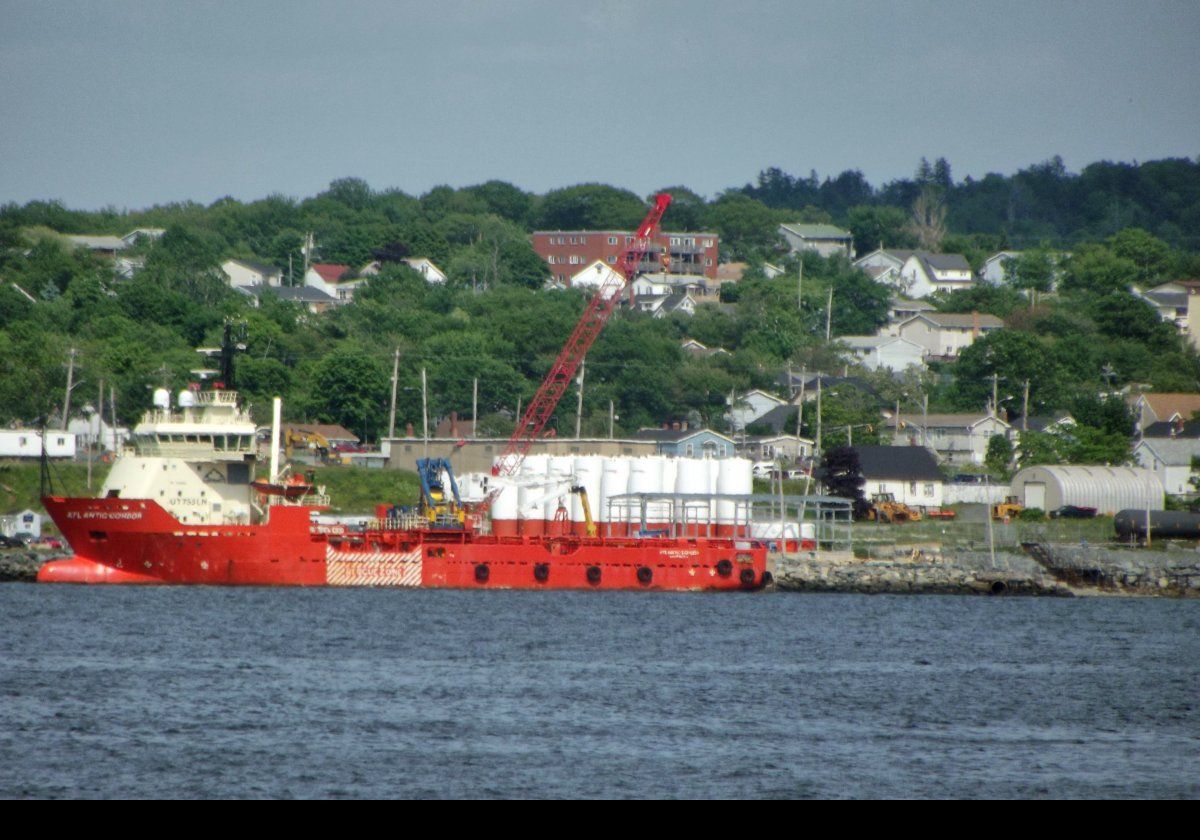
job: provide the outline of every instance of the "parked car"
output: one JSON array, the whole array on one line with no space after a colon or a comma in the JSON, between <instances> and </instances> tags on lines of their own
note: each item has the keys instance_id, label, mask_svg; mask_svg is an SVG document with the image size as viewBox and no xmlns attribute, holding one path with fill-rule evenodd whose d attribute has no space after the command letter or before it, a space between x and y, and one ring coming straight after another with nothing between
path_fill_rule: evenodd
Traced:
<instances>
[{"instance_id":1,"label":"parked car","mask_svg":"<svg viewBox=\"0 0 1200 840\"><path fill-rule=\"evenodd\" d=\"M0 548L6 548L10 549L17 548L25 548L26 544L24 541L18 538L5 535L0 535Z\"/></svg>"},{"instance_id":2,"label":"parked car","mask_svg":"<svg viewBox=\"0 0 1200 840\"><path fill-rule=\"evenodd\" d=\"M1097 513L1097 509L1092 507L1086 507L1066 505L1049 512L1050 518L1084 519L1089 518L1094 518Z\"/></svg>"}]
</instances>

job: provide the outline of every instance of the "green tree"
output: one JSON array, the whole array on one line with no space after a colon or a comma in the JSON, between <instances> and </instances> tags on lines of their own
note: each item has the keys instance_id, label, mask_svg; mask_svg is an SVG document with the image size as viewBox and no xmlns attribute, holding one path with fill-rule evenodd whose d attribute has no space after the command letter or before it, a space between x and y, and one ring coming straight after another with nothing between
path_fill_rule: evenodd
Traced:
<instances>
[{"instance_id":1,"label":"green tree","mask_svg":"<svg viewBox=\"0 0 1200 840\"><path fill-rule=\"evenodd\" d=\"M316 364L313 374L310 404L318 422L341 424L365 439L373 438L381 424L389 391L389 374L378 360L367 354L350 348L343 348L329 353Z\"/></svg>"},{"instance_id":2,"label":"green tree","mask_svg":"<svg viewBox=\"0 0 1200 840\"><path fill-rule=\"evenodd\" d=\"M995 479L1003 479L1007 477L1010 465L1013 459L1014 452L1012 444L1005 435L996 434L989 437L984 464L986 469Z\"/></svg>"}]
</instances>

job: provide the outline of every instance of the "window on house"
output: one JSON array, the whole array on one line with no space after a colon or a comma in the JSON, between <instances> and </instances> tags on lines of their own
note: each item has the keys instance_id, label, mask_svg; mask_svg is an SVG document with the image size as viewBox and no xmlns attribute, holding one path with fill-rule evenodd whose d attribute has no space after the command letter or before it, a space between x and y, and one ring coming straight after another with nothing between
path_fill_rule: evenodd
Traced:
<instances>
[{"instance_id":1,"label":"window on house","mask_svg":"<svg viewBox=\"0 0 1200 840\"><path fill-rule=\"evenodd\" d=\"M686 457L693 457L694 452L694 448L692 443L685 444L685 453Z\"/></svg>"},{"instance_id":2,"label":"window on house","mask_svg":"<svg viewBox=\"0 0 1200 840\"><path fill-rule=\"evenodd\" d=\"M909 482L909 492L915 494L917 491L917 482Z\"/></svg>"},{"instance_id":3,"label":"window on house","mask_svg":"<svg viewBox=\"0 0 1200 840\"><path fill-rule=\"evenodd\" d=\"M927 497L932 497L934 494L934 485L931 483L926 483L924 486L924 495Z\"/></svg>"},{"instance_id":4,"label":"window on house","mask_svg":"<svg viewBox=\"0 0 1200 840\"><path fill-rule=\"evenodd\" d=\"M616 245L618 241L618 237L614 236L608 236L608 244L612 245Z\"/></svg>"}]
</instances>

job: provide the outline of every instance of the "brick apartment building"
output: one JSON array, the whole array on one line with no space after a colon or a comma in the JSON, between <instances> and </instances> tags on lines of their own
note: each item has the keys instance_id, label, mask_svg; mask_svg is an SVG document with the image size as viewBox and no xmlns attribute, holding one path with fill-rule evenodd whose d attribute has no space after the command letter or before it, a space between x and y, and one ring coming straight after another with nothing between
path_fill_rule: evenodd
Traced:
<instances>
[{"instance_id":1,"label":"brick apartment building","mask_svg":"<svg viewBox=\"0 0 1200 840\"><path fill-rule=\"evenodd\" d=\"M632 243L633 235L632 231L539 231L532 234L532 242L535 252L546 261L555 280L565 283L583 268L597 260L613 265L627 246ZM685 233L661 232L655 237L654 246L640 266L641 271L699 275L715 280L717 276L719 237L714 233L699 232ZM664 265L664 254L669 254L669 263Z\"/></svg>"}]
</instances>

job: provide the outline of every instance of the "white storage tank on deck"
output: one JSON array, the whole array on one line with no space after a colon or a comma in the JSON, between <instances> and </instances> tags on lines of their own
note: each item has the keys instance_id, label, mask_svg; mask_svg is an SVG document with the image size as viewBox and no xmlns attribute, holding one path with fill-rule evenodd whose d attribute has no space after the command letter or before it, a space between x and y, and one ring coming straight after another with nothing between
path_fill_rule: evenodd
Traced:
<instances>
[{"instance_id":1,"label":"white storage tank on deck","mask_svg":"<svg viewBox=\"0 0 1200 840\"><path fill-rule=\"evenodd\" d=\"M536 536L545 532L544 505L540 500L546 495L545 481L549 467L549 455L530 455L522 462L518 476L518 515L520 534Z\"/></svg>"},{"instance_id":2,"label":"white storage tank on deck","mask_svg":"<svg viewBox=\"0 0 1200 840\"><path fill-rule=\"evenodd\" d=\"M575 460L573 456L550 456L547 483L543 497L550 493L543 506L543 516L547 535L559 535L570 530L570 489ZM564 508L566 520L562 525L555 525L555 518L560 507Z\"/></svg>"},{"instance_id":3,"label":"white storage tank on deck","mask_svg":"<svg viewBox=\"0 0 1200 840\"><path fill-rule=\"evenodd\" d=\"M753 491L752 462L742 458L729 458L717 461L718 467L716 492L722 496L749 496ZM719 499L716 504L717 518L716 534L720 536L734 536L736 526L744 526L748 513L748 503L739 505L736 501L728 499Z\"/></svg>"},{"instance_id":4,"label":"white storage tank on deck","mask_svg":"<svg viewBox=\"0 0 1200 840\"><path fill-rule=\"evenodd\" d=\"M600 456L582 456L574 459L574 472L576 483L586 490L588 506L594 521L597 513L596 506L601 494L601 485L604 467L604 459ZM581 536L587 535L586 524L582 498L577 494L572 493L570 505L572 528L574 534Z\"/></svg>"},{"instance_id":5,"label":"white storage tank on deck","mask_svg":"<svg viewBox=\"0 0 1200 840\"><path fill-rule=\"evenodd\" d=\"M712 513L711 506L711 498L706 495L711 493L710 465L711 461L691 458L677 459L674 489L676 494L706 494L704 501L684 501L675 512L676 518L682 522L680 533L686 537L706 536Z\"/></svg>"},{"instance_id":6,"label":"white storage tank on deck","mask_svg":"<svg viewBox=\"0 0 1200 840\"><path fill-rule=\"evenodd\" d=\"M649 530L670 533L672 524L673 504L668 498L648 503L647 512L647 524ZM661 494L673 494L675 489L676 459L668 457L655 457L651 459L656 463L657 482L654 492Z\"/></svg>"},{"instance_id":7,"label":"white storage tank on deck","mask_svg":"<svg viewBox=\"0 0 1200 840\"><path fill-rule=\"evenodd\" d=\"M651 494L661 492L661 465L656 457L642 457L630 460L629 493L640 493ZM643 500L633 499L628 512L629 533L635 534L643 528ZM646 524L649 525L649 510L646 509Z\"/></svg>"},{"instance_id":8,"label":"white storage tank on deck","mask_svg":"<svg viewBox=\"0 0 1200 840\"><path fill-rule=\"evenodd\" d=\"M518 508L518 489L512 485L498 482L495 486L499 489L491 504L492 531L494 535L509 537L519 535Z\"/></svg>"},{"instance_id":9,"label":"white storage tank on deck","mask_svg":"<svg viewBox=\"0 0 1200 840\"><path fill-rule=\"evenodd\" d=\"M624 536L628 533L627 520L621 508L613 504L610 517L610 498L628 492L630 465L629 459L622 457L604 458L599 500L594 506L594 514L600 524L600 536Z\"/></svg>"}]
</instances>

